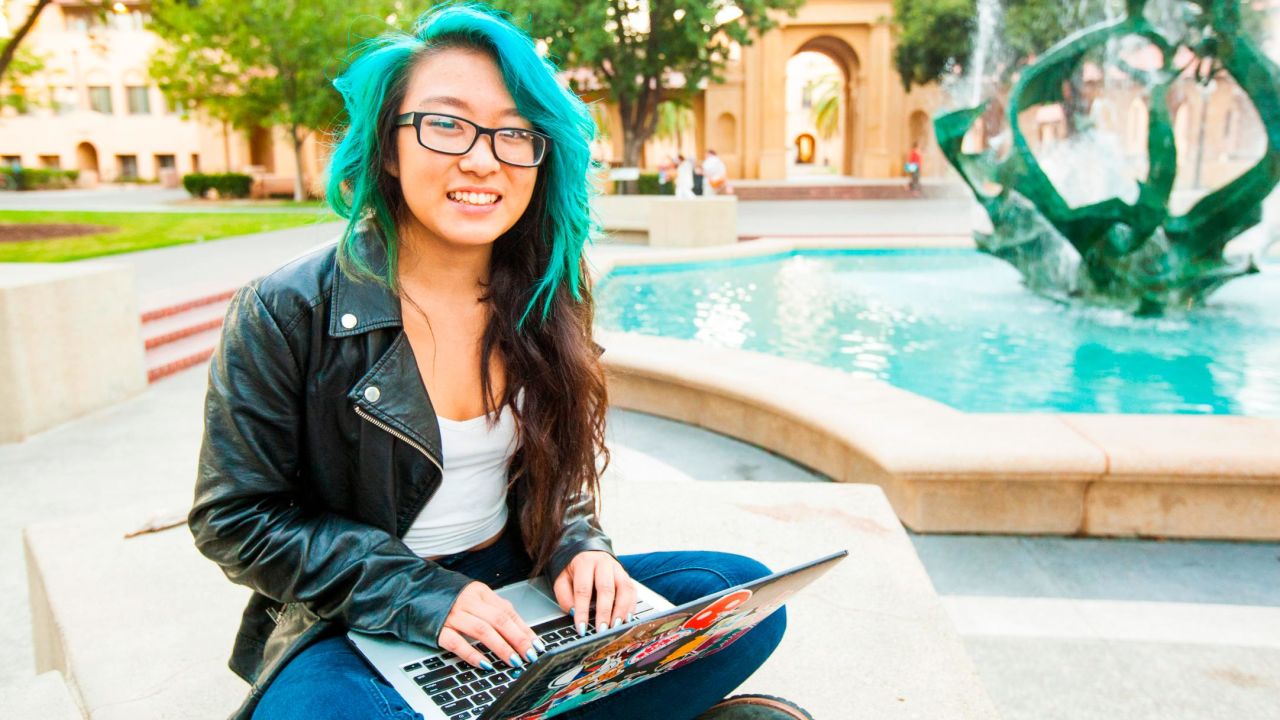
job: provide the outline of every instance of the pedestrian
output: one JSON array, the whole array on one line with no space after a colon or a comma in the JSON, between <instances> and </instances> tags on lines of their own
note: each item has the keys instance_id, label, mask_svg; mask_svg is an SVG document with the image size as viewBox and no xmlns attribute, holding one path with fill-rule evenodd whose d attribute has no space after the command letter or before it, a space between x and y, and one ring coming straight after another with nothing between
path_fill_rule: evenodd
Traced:
<instances>
[{"instance_id":1,"label":"pedestrian","mask_svg":"<svg viewBox=\"0 0 1280 720\"><path fill-rule=\"evenodd\" d=\"M913 144L905 165L905 169L909 176L909 190L912 195L919 196L921 192L920 178L922 158L918 144Z\"/></svg>"},{"instance_id":2,"label":"pedestrian","mask_svg":"<svg viewBox=\"0 0 1280 720\"><path fill-rule=\"evenodd\" d=\"M635 578L677 605L769 574L758 561L725 553L687 552L616 556L595 514L600 475L605 465L606 380L592 336L593 300L584 248L589 232L591 116L583 102L561 85L528 36L484 6L450 4L427 12L409 34L395 29L370 40L335 82L345 104L347 121L330 160L326 198L348 225L337 243L312 252L241 288L231 301L219 346L211 360L194 504L188 519L198 549L251 594L229 665L254 688L234 718L330 720L415 716L394 689L364 663L344 635L353 629L446 650L483 669L486 648L515 668L538 657L539 639L493 587L544 575L560 607L581 621L614 627L634 610ZM782 637L786 617L780 610L724 650L574 711L574 719L693 718L716 705L764 662ZM715 718L795 718L735 703Z\"/></svg>"},{"instance_id":3,"label":"pedestrian","mask_svg":"<svg viewBox=\"0 0 1280 720\"><path fill-rule=\"evenodd\" d=\"M694 182L693 161L682 154L677 155L677 163L675 183L675 197L680 198L690 198L695 197L693 188Z\"/></svg>"},{"instance_id":4,"label":"pedestrian","mask_svg":"<svg viewBox=\"0 0 1280 720\"><path fill-rule=\"evenodd\" d=\"M714 149L708 149L703 164L703 171L706 183L704 187L708 190L704 193L710 195L728 192L727 181L727 168Z\"/></svg>"}]
</instances>

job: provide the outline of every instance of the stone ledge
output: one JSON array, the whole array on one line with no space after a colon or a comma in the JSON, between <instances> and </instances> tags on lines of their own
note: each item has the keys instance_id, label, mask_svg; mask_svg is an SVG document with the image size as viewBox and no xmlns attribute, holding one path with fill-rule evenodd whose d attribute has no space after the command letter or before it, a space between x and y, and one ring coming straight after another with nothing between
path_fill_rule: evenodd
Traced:
<instances>
[{"instance_id":1,"label":"stone ledge","mask_svg":"<svg viewBox=\"0 0 1280 720\"><path fill-rule=\"evenodd\" d=\"M747 554L777 569L846 547L852 556L790 602L789 633L775 656L743 689L790 696L821 718L844 718L852 706L860 717L991 719L997 716L909 541L879 489L861 485L773 483L624 483L611 476L605 481L604 522L622 553L667 549L715 549ZM124 540L122 534L143 522L147 512L126 510L28 528L25 534L38 662L46 669L60 669L91 720L151 717L204 718L225 716L238 705L247 688L224 667L247 592L225 580L213 564L198 555L185 528Z\"/></svg>"},{"instance_id":2,"label":"stone ledge","mask_svg":"<svg viewBox=\"0 0 1280 720\"><path fill-rule=\"evenodd\" d=\"M1280 420L1234 417L1200 417L968 414L882 383L826 368L762 354L649 336L599 332L613 404L703 427L761 446L842 481L875 483L883 488L903 522L916 531L1128 535L1275 540L1280 533Z\"/></svg>"}]
</instances>

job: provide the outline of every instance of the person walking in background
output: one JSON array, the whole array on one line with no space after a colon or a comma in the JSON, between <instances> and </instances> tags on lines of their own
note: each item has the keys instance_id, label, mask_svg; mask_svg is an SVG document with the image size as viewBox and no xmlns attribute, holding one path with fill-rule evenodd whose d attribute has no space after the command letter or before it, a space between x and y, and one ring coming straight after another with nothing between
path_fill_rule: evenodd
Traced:
<instances>
[{"instance_id":1,"label":"person walking in background","mask_svg":"<svg viewBox=\"0 0 1280 720\"><path fill-rule=\"evenodd\" d=\"M680 198L690 198L695 197L693 186L694 182L693 173L693 161L681 154L677 157L678 163L676 170L675 185L675 197Z\"/></svg>"},{"instance_id":2,"label":"person walking in background","mask_svg":"<svg viewBox=\"0 0 1280 720\"><path fill-rule=\"evenodd\" d=\"M727 189L727 169L724 163L713 149L708 149L703 163L704 185L704 194L711 195L724 193Z\"/></svg>"},{"instance_id":3,"label":"person walking in background","mask_svg":"<svg viewBox=\"0 0 1280 720\"><path fill-rule=\"evenodd\" d=\"M913 144L906 163L905 169L909 176L909 191L915 196L919 196L921 192L920 178L922 158L918 144Z\"/></svg>"}]
</instances>

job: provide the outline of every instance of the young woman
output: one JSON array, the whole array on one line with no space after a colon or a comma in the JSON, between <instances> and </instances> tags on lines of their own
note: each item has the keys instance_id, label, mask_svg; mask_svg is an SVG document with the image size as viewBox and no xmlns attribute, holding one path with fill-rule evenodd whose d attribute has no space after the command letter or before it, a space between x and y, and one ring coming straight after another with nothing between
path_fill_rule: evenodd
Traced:
<instances>
[{"instance_id":1,"label":"young woman","mask_svg":"<svg viewBox=\"0 0 1280 720\"><path fill-rule=\"evenodd\" d=\"M229 664L253 686L237 718L414 718L398 695L359 659L343 635L350 628L446 649L479 667L491 668L483 648L517 668L537 657L542 643L492 588L540 574L552 579L556 600L584 626L626 623L635 605L634 579L678 604L762 576L768 570L748 558L702 551L615 557L594 515L607 400L598 347L592 342L592 302L582 249L588 237L588 143L595 127L585 106L560 84L529 38L498 16L472 6L452 6L424 15L412 34L393 32L369 42L338 81L350 121L332 157L327 199L349 225L337 246L314 252L249 285L234 297L210 371L205 434L190 525L199 548L234 581L253 589ZM780 611L725 651L563 715L581 718L694 718L718 702L761 664L780 640L786 621Z\"/></svg>"}]
</instances>

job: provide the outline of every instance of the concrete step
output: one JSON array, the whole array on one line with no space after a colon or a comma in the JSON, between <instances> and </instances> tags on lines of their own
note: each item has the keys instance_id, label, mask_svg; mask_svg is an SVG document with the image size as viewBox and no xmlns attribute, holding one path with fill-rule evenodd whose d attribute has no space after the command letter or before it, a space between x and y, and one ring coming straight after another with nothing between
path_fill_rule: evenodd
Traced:
<instances>
[{"instance_id":1,"label":"concrete step","mask_svg":"<svg viewBox=\"0 0 1280 720\"><path fill-rule=\"evenodd\" d=\"M228 304L224 299L213 303L198 306L170 315L164 316L143 323L142 330L145 349L150 350L202 332L216 328L221 326Z\"/></svg>"},{"instance_id":2,"label":"concrete step","mask_svg":"<svg viewBox=\"0 0 1280 720\"><path fill-rule=\"evenodd\" d=\"M27 681L0 688L0 707L5 718L41 720L83 720L84 716L75 701L61 673L57 671L49 671L34 677Z\"/></svg>"},{"instance_id":3,"label":"concrete step","mask_svg":"<svg viewBox=\"0 0 1280 720\"><path fill-rule=\"evenodd\" d=\"M218 325L166 343L146 352L145 360L148 382L155 382L175 373L201 363L207 361L214 351L221 333L221 322Z\"/></svg>"}]
</instances>

